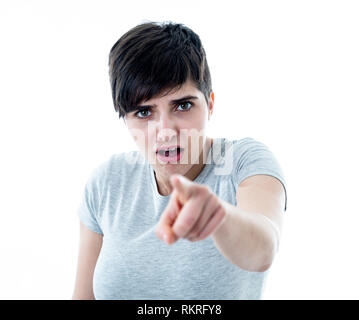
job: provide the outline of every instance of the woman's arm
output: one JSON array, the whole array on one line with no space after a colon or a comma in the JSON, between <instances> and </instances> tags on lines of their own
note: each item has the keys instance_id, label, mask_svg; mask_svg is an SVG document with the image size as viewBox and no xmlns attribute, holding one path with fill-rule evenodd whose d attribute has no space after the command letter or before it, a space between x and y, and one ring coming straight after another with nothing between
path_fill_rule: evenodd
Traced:
<instances>
[{"instance_id":1,"label":"woman's arm","mask_svg":"<svg viewBox=\"0 0 359 320\"><path fill-rule=\"evenodd\" d=\"M226 211L226 215L224 221L215 231L212 235L214 242L221 253L230 261L241 268L248 271L263 272L267 270L271 265L278 250L281 231L285 197L284 188L279 180L269 175L255 175L244 180L239 186L236 193L237 207L222 200L221 200Z\"/></svg>"},{"instance_id":2,"label":"woman's arm","mask_svg":"<svg viewBox=\"0 0 359 320\"><path fill-rule=\"evenodd\" d=\"M78 260L77 271L74 291L73 293L72 300L93 300L95 299L93 291L93 277L94 271L99 254L102 246L102 242L103 236L97 233L90 230L80 221L80 242Z\"/></svg>"}]
</instances>

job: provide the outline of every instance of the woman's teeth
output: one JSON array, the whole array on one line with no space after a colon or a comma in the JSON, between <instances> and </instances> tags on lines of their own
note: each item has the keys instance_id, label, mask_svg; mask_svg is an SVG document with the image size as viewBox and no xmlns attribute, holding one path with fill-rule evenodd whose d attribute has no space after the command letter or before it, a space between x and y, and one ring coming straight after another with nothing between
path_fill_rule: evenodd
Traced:
<instances>
[{"instance_id":1,"label":"woman's teeth","mask_svg":"<svg viewBox=\"0 0 359 320\"><path fill-rule=\"evenodd\" d=\"M159 150L159 153L164 154L172 153L177 151L179 148L171 148L173 149Z\"/></svg>"}]
</instances>

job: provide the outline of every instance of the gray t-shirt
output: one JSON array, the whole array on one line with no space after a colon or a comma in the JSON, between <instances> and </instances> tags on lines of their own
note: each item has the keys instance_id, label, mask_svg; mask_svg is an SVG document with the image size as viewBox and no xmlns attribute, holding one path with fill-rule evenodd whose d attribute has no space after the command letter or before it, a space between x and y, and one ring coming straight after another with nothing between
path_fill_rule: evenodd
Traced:
<instances>
[{"instance_id":1,"label":"gray t-shirt","mask_svg":"<svg viewBox=\"0 0 359 320\"><path fill-rule=\"evenodd\" d=\"M159 194L151 164L145 160L138 151L129 151L111 155L108 159L95 168L88 179L78 211L79 218L90 230L103 235L103 242L94 273L93 284L94 294L96 299L219 299L260 299L268 272L248 272L231 263L221 254L210 236L202 241L192 242L182 238L170 246L155 236L155 228L170 198ZM287 193L283 172L275 156L263 143L249 137L238 140L229 140L225 138L214 138L206 164L194 182L206 185L220 198L236 206L236 190L241 181L252 175L263 174L274 176L282 183ZM287 206L286 194L285 211Z\"/></svg>"}]
</instances>

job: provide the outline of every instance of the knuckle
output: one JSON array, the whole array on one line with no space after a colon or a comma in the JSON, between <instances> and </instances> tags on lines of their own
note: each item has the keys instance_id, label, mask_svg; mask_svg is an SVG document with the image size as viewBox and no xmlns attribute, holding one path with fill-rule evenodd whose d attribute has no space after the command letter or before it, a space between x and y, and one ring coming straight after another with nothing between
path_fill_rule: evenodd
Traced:
<instances>
[{"instance_id":1,"label":"knuckle","mask_svg":"<svg viewBox=\"0 0 359 320\"><path fill-rule=\"evenodd\" d=\"M197 232L194 237L197 239L199 239L200 233L201 232Z\"/></svg>"},{"instance_id":2,"label":"knuckle","mask_svg":"<svg viewBox=\"0 0 359 320\"><path fill-rule=\"evenodd\" d=\"M207 235L207 231L204 232L198 236L198 240L202 240L206 238L207 237L206 233Z\"/></svg>"},{"instance_id":3,"label":"knuckle","mask_svg":"<svg viewBox=\"0 0 359 320\"><path fill-rule=\"evenodd\" d=\"M189 230L190 225L191 224L187 222L189 221L185 221L175 226L174 229L175 233L181 236L182 237L186 235L188 228Z\"/></svg>"},{"instance_id":4,"label":"knuckle","mask_svg":"<svg viewBox=\"0 0 359 320\"><path fill-rule=\"evenodd\" d=\"M210 191L209 187L205 185L200 185L197 187L196 194L202 197L206 197Z\"/></svg>"},{"instance_id":5,"label":"knuckle","mask_svg":"<svg viewBox=\"0 0 359 320\"><path fill-rule=\"evenodd\" d=\"M224 209L220 202L217 200L215 206L215 211L216 213L220 213L220 212L224 211Z\"/></svg>"},{"instance_id":6,"label":"knuckle","mask_svg":"<svg viewBox=\"0 0 359 320\"><path fill-rule=\"evenodd\" d=\"M192 234L189 238L188 236L188 240L192 242L194 242L198 240L197 236L193 235Z\"/></svg>"},{"instance_id":7,"label":"knuckle","mask_svg":"<svg viewBox=\"0 0 359 320\"><path fill-rule=\"evenodd\" d=\"M220 206L219 210L220 214L224 216L226 212L224 207L222 206Z\"/></svg>"},{"instance_id":8,"label":"knuckle","mask_svg":"<svg viewBox=\"0 0 359 320\"><path fill-rule=\"evenodd\" d=\"M201 187L203 193L205 194L209 194L211 192L210 188L206 185L202 185L202 189Z\"/></svg>"},{"instance_id":9,"label":"knuckle","mask_svg":"<svg viewBox=\"0 0 359 320\"><path fill-rule=\"evenodd\" d=\"M209 205L213 206L211 207L217 209L220 203L219 202L218 197L214 195L210 200L211 200L211 204Z\"/></svg>"},{"instance_id":10,"label":"knuckle","mask_svg":"<svg viewBox=\"0 0 359 320\"><path fill-rule=\"evenodd\" d=\"M188 215L188 216L184 218L183 225L184 227L188 227L190 226L194 223L195 219L196 218L192 215Z\"/></svg>"}]
</instances>

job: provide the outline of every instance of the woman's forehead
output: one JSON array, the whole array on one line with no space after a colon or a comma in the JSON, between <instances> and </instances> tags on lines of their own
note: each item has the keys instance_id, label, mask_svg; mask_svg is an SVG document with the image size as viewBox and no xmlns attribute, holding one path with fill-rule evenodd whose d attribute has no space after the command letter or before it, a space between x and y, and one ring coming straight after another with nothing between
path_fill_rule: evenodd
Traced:
<instances>
[{"instance_id":1,"label":"woman's forehead","mask_svg":"<svg viewBox=\"0 0 359 320\"><path fill-rule=\"evenodd\" d=\"M200 97L200 92L192 81L188 81L186 82L180 86L170 89L165 90L161 93L155 97L153 97L150 99L142 101L140 104L141 105L145 103L147 104L151 104L155 105L157 101L170 101L178 99L180 99L185 96L190 96L195 97L199 99Z\"/></svg>"}]
</instances>

